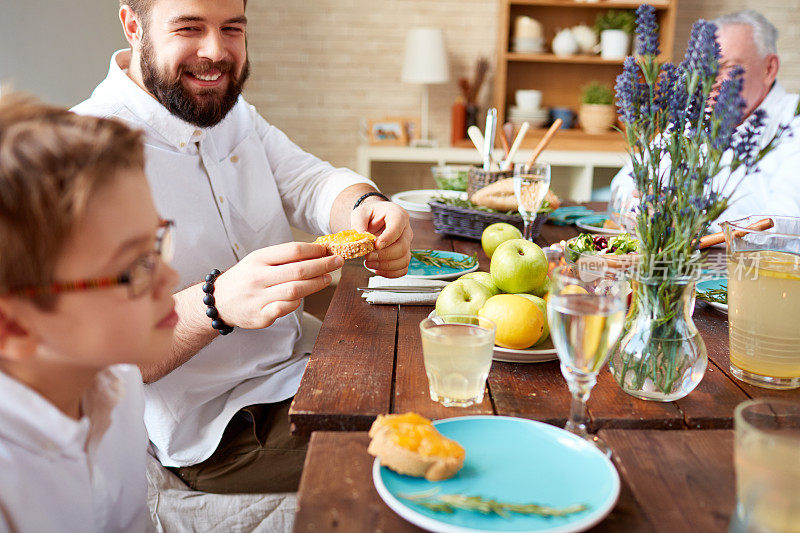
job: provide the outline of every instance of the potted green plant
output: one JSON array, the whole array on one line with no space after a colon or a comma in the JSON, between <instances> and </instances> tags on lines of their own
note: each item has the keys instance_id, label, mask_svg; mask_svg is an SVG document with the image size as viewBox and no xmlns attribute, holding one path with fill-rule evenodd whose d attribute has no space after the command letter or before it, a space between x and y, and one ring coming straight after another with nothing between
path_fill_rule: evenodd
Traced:
<instances>
[{"instance_id":1,"label":"potted green plant","mask_svg":"<svg viewBox=\"0 0 800 533\"><path fill-rule=\"evenodd\" d=\"M581 126L587 134L601 134L606 132L613 126L616 116L615 109L613 105L614 99L614 90L609 86L595 81L583 87L582 92L581 106L579 112L579 119Z\"/></svg>"},{"instance_id":2,"label":"potted green plant","mask_svg":"<svg viewBox=\"0 0 800 533\"><path fill-rule=\"evenodd\" d=\"M595 22L595 29L600 36L601 57L605 59L622 59L627 56L630 45L631 35L635 29L636 19L635 13L630 10L618 10L612 9L599 14Z\"/></svg>"}]
</instances>

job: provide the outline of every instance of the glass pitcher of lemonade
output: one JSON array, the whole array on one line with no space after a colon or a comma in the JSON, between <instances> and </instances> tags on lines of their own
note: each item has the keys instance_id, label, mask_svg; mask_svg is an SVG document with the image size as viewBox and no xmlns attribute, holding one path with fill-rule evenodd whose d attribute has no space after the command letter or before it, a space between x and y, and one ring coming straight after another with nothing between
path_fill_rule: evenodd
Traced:
<instances>
[{"instance_id":1,"label":"glass pitcher of lemonade","mask_svg":"<svg viewBox=\"0 0 800 533\"><path fill-rule=\"evenodd\" d=\"M767 388L788 389L800 387L800 218L772 216L773 227L763 231L746 229L765 216L755 216L722 225L727 243L730 366L732 374L744 382Z\"/></svg>"}]
</instances>

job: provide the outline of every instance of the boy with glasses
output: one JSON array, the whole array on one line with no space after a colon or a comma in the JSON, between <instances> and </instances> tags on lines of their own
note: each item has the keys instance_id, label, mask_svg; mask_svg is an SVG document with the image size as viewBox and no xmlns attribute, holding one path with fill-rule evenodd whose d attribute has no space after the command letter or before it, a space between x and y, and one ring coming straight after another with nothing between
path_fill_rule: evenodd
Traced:
<instances>
[{"instance_id":1,"label":"boy with glasses","mask_svg":"<svg viewBox=\"0 0 800 533\"><path fill-rule=\"evenodd\" d=\"M113 120L77 116L67 111L9 97L0 101L0 373L0 531L144 531L147 527L145 463L148 441L143 422L143 384L137 364L158 364L168 353L177 319L171 294L178 276L165 262L169 253L171 223L158 219L144 173L142 135Z\"/></svg>"}]
</instances>

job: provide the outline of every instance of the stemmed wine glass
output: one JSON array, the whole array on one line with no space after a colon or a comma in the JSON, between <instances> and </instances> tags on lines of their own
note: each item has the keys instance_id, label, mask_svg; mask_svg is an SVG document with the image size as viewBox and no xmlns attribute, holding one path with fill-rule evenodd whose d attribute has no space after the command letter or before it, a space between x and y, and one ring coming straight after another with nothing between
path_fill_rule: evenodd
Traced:
<instances>
[{"instance_id":1,"label":"stemmed wine glass","mask_svg":"<svg viewBox=\"0 0 800 533\"><path fill-rule=\"evenodd\" d=\"M594 443L605 455L610 456L611 452L607 445L596 436L589 435L587 428L586 402L596 381L597 375L606 363L611 352L622 332L626 308L627 283L621 278L621 274L612 271L606 272L582 269L576 265L557 267L551 275L553 285L547 302L547 315L552 337L560 362L561 371L567 382L572 396L570 417L564 429Z\"/></svg>"},{"instance_id":2,"label":"stemmed wine glass","mask_svg":"<svg viewBox=\"0 0 800 533\"><path fill-rule=\"evenodd\" d=\"M520 164L514 168L514 190L518 205L518 210L523 219L524 225L524 238L533 241L533 223L549 189L550 181L550 168L549 164L535 163L531 165Z\"/></svg>"}]
</instances>

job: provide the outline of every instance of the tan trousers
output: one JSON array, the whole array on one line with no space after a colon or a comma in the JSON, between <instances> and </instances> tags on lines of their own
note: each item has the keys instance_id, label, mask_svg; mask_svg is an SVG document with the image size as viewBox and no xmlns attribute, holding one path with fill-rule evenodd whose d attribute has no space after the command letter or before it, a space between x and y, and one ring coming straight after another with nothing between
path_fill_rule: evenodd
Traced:
<instances>
[{"instance_id":1,"label":"tan trousers","mask_svg":"<svg viewBox=\"0 0 800 533\"><path fill-rule=\"evenodd\" d=\"M170 469L194 490L212 493L276 493L297 491L308 444L308 438L291 436L289 430L288 411L292 398L279 403L254 405L243 408L230 421L216 450L206 461L196 465Z\"/></svg>"}]
</instances>

